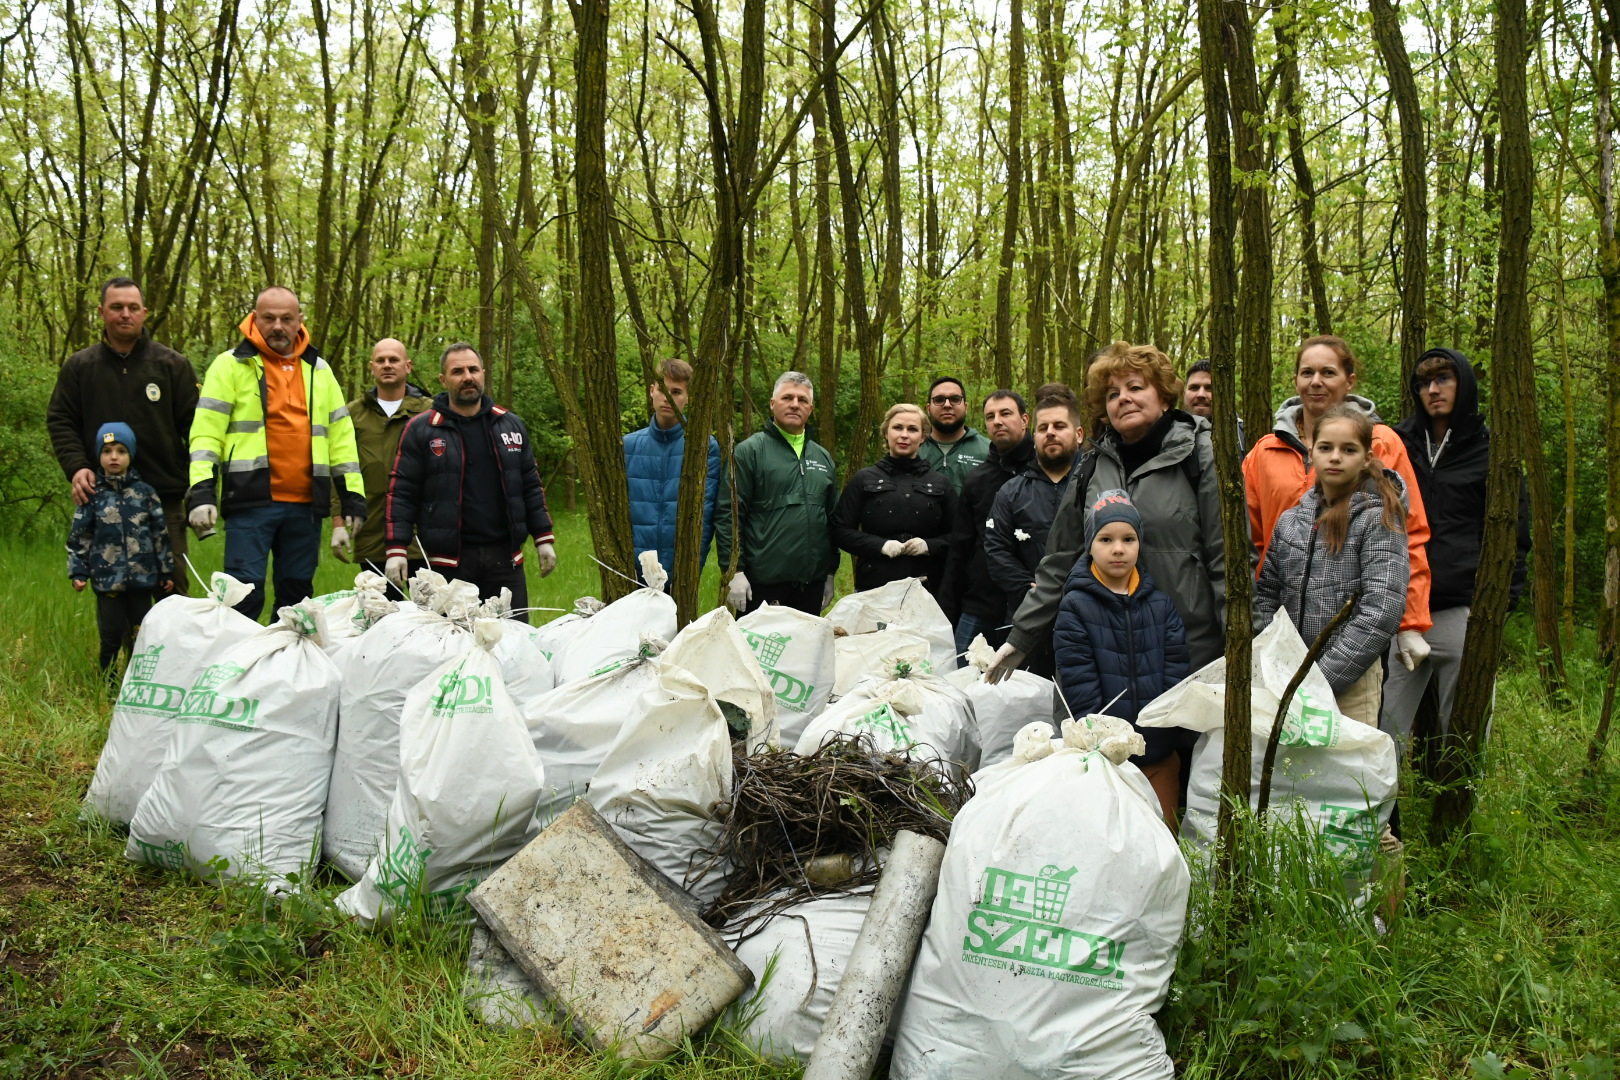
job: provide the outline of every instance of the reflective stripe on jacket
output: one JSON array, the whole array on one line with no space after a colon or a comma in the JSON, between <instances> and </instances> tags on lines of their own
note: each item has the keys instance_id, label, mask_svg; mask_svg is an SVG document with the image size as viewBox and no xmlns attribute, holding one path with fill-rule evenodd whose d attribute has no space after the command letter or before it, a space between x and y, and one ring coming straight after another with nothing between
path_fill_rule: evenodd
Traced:
<instances>
[{"instance_id":1,"label":"reflective stripe on jacket","mask_svg":"<svg viewBox=\"0 0 1620 1080\"><path fill-rule=\"evenodd\" d=\"M188 508L217 503L222 512L271 504L270 463L264 425L266 392L262 358L255 347L245 340L233 350L220 354L209 364L191 427ZM340 494L346 516L363 516L366 512L353 426L344 397L327 362L310 346L299 359L309 409L311 460L311 503L317 515L326 515L334 476L340 478ZM223 476L223 491L216 487L218 477Z\"/></svg>"}]
</instances>

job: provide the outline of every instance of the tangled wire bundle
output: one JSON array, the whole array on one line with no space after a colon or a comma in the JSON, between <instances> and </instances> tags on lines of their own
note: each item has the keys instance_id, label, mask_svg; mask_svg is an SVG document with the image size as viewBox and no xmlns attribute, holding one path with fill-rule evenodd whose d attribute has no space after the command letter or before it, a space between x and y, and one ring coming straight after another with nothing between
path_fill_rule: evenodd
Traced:
<instances>
[{"instance_id":1,"label":"tangled wire bundle","mask_svg":"<svg viewBox=\"0 0 1620 1080\"><path fill-rule=\"evenodd\" d=\"M736 756L733 795L715 860L730 865L729 886L703 914L707 922L719 928L746 913L745 936L782 909L816 897L853 891L878 880L877 850L891 845L896 834L905 829L945 840L952 818L973 791L968 781L955 782L956 768L879 751L867 736L838 736L807 757L778 749ZM829 857L842 863L842 872L823 873Z\"/></svg>"}]
</instances>

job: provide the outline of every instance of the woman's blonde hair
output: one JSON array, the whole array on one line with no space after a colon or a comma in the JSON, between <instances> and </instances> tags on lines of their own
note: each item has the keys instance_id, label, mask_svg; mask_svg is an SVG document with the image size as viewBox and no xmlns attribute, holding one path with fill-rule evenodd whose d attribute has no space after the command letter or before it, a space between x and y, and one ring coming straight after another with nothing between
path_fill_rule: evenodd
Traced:
<instances>
[{"instance_id":1,"label":"woman's blonde hair","mask_svg":"<svg viewBox=\"0 0 1620 1080\"><path fill-rule=\"evenodd\" d=\"M1374 454L1372 448L1374 425L1365 412L1353 405L1341 403L1329 408L1316 423L1315 432L1319 434L1326 423L1340 421L1350 422L1365 453L1362 474L1357 480L1358 489L1369 479L1373 480L1383 505L1382 525L1392 532L1405 532L1405 514L1399 489L1389 477L1383 464ZM1326 502L1319 474L1313 486L1321 500L1317 525L1325 549L1332 555L1340 554L1347 538L1351 497L1347 497L1330 506Z\"/></svg>"},{"instance_id":2,"label":"woman's blonde hair","mask_svg":"<svg viewBox=\"0 0 1620 1080\"><path fill-rule=\"evenodd\" d=\"M917 405L908 403L897 403L889 408L880 424L879 431L880 437L885 437L891 420L898 414L902 412L914 412L919 415L922 433L926 436L930 433L931 427L928 415L922 408Z\"/></svg>"},{"instance_id":3,"label":"woman's blonde hair","mask_svg":"<svg viewBox=\"0 0 1620 1080\"><path fill-rule=\"evenodd\" d=\"M1095 436L1107 424L1106 403L1110 380L1117 375L1139 372L1158 393L1167 410L1175 407L1183 388L1183 382L1177 375L1168 357L1154 345L1134 345L1120 340L1095 355L1088 369L1084 391L1084 402L1087 424Z\"/></svg>"}]
</instances>

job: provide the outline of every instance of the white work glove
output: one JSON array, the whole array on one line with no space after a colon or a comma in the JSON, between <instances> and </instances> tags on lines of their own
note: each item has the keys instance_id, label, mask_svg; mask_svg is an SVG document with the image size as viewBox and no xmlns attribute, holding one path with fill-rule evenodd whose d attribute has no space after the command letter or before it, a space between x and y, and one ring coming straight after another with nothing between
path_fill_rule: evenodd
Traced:
<instances>
[{"instance_id":1,"label":"white work glove","mask_svg":"<svg viewBox=\"0 0 1620 1080\"><path fill-rule=\"evenodd\" d=\"M1395 638L1395 646L1398 657L1408 671L1412 671L1430 655L1431 648L1420 631L1407 630L1398 632Z\"/></svg>"},{"instance_id":2,"label":"white work glove","mask_svg":"<svg viewBox=\"0 0 1620 1080\"><path fill-rule=\"evenodd\" d=\"M330 543L333 555L339 560L345 563L352 562L353 547L349 532L345 526L337 524L332 527Z\"/></svg>"},{"instance_id":3,"label":"white work glove","mask_svg":"<svg viewBox=\"0 0 1620 1080\"><path fill-rule=\"evenodd\" d=\"M537 561L542 578L546 577L556 569L557 559L554 543L550 542L545 542L536 545Z\"/></svg>"},{"instance_id":4,"label":"white work glove","mask_svg":"<svg viewBox=\"0 0 1620 1080\"><path fill-rule=\"evenodd\" d=\"M408 559L404 556L389 556L385 564L385 577L403 592L405 592L408 569Z\"/></svg>"},{"instance_id":5,"label":"white work glove","mask_svg":"<svg viewBox=\"0 0 1620 1080\"><path fill-rule=\"evenodd\" d=\"M904 542L902 553L908 556L926 556L928 552L928 545L925 538L915 537Z\"/></svg>"},{"instance_id":6,"label":"white work glove","mask_svg":"<svg viewBox=\"0 0 1620 1080\"><path fill-rule=\"evenodd\" d=\"M900 541L891 539L884 542L881 547L881 552L885 557L894 558L899 556L905 551L905 545Z\"/></svg>"},{"instance_id":7,"label":"white work glove","mask_svg":"<svg viewBox=\"0 0 1620 1080\"><path fill-rule=\"evenodd\" d=\"M739 570L732 577L727 594L727 604L735 610L742 611L751 602L752 596L751 585L743 572Z\"/></svg>"},{"instance_id":8,"label":"white work glove","mask_svg":"<svg viewBox=\"0 0 1620 1080\"><path fill-rule=\"evenodd\" d=\"M824 609L830 605L834 597L835 589L835 575L828 575L825 582L822 600L822 608Z\"/></svg>"},{"instance_id":9,"label":"white work glove","mask_svg":"<svg viewBox=\"0 0 1620 1080\"><path fill-rule=\"evenodd\" d=\"M1015 648L1010 642L1002 645L997 651L991 664L984 673L984 680L988 683L997 683L1009 677L1023 663L1026 653Z\"/></svg>"},{"instance_id":10,"label":"white work glove","mask_svg":"<svg viewBox=\"0 0 1620 1080\"><path fill-rule=\"evenodd\" d=\"M214 527L218 517L217 507L212 504L202 504L191 510L188 515L188 523L195 533L200 534Z\"/></svg>"}]
</instances>

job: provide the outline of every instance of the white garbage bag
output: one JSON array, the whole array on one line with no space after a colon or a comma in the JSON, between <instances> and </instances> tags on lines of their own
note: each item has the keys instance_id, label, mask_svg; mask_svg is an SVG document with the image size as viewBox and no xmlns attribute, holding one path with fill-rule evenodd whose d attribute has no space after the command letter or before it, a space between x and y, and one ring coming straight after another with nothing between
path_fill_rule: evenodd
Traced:
<instances>
[{"instance_id":1,"label":"white garbage bag","mask_svg":"<svg viewBox=\"0 0 1620 1080\"><path fill-rule=\"evenodd\" d=\"M917 670L934 672L933 651L928 641L910 631L891 629L846 636L835 636L835 673L832 701L847 695L864 678L892 669L898 662L905 662Z\"/></svg>"},{"instance_id":2,"label":"white garbage bag","mask_svg":"<svg viewBox=\"0 0 1620 1080\"><path fill-rule=\"evenodd\" d=\"M340 722L325 821L323 857L351 880L358 880L376 854L385 835L387 814L400 777L399 726L408 692L438 668L465 655L474 646L473 619L500 606L477 603L476 588L465 582L447 582L431 571L421 571L413 581L412 594L432 607L413 604L385 617L336 656L343 676ZM500 620L509 630L493 648L510 696L524 706L551 691L551 668L522 623Z\"/></svg>"},{"instance_id":3,"label":"white garbage bag","mask_svg":"<svg viewBox=\"0 0 1620 1080\"><path fill-rule=\"evenodd\" d=\"M279 610L277 622L228 650L196 678L176 719L170 749L131 821L126 858L168 868L187 868L200 877L264 877L273 889L318 858L321 826L336 739L340 673L322 648L323 612L307 602Z\"/></svg>"},{"instance_id":4,"label":"white garbage bag","mask_svg":"<svg viewBox=\"0 0 1620 1080\"><path fill-rule=\"evenodd\" d=\"M1184 928L1190 873L1147 780L1126 759L1141 737L1131 730L1084 733L1085 722L1066 721L1063 745L1030 761L1005 760L955 818L943 861L939 888L900 1015L890 1076L896 1080L975 1077L1172 1080L1175 1070L1152 1016L1168 993Z\"/></svg>"},{"instance_id":5,"label":"white garbage bag","mask_svg":"<svg viewBox=\"0 0 1620 1080\"><path fill-rule=\"evenodd\" d=\"M722 607L691 623L656 661L659 677L630 712L589 786L587 797L627 844L702 903L712 902L724 889L728 870L713 857L723 831L721 817L732 793L732 734L716 691L747 716L749 746L761 744L772 735L773 720L765 711L774 708L774 699L747 645ZM702 678L674 661L682 660L705 673Z\"/></svg>"},{"instance_id":6,"label":"white garbage bag","mask_svg":"<svg viewBox=\"0 0 1620 1080\"><path fill-rule=\"evenodd\" d=\"M641 655L596 676L559 686L524 707L524 719L545 767L545 789L536 811L543 828L584 794L626 721L640 708L646 694L658 684L659 672L652 659L667 646L652 637L644 645Z\"/></svg>"},{"instance_id":7,"label":"white garbage bag","mask_svg":"<svg viewBox=\"0 0 1620 1080\"><path fill-rule=\"evenodd\" d=\"M1378 838L1392 811L1397 788L1398 755L1389 735L1338 713L1330 685L1314 664L1289 703L1275 761L1270 804L1273 812L1300 812L1314 826L1328 849L1341 860L1350 894L1364 900L1371 879ZM1143 708L1136 722L1143 727L1178 727L1202 733L1194 747L1182 836L1205 848L1212 845L1216 835L1224 744L1225 657L1205 666ZM1251 807L1257 806L1265 746L1284 691L1308 652L1286 612L1280 609L1270 625L1254 639L1251 678Z\"/></svg>"},{"instance_id":8,"label":"white garbage bag","mask_svg":"<svg viewBox=\"0 0 1620 1080\"><path fill-rule=\"evenodd\" d=\"M799 755L812 755L830 738L841 733L868 735L880 751L906 753L919 760L950 763L961 776L977 770L980 758L973 708L966 695L943 678L900 664L886 674L890 677L869 676L849 694L833 704L807 726L794 748Z\"/></svg>"},{"instance_id":9,"label":"white garbage bag","mask_svg":"<svg viewBox=\"0 0 1620 1080\"><path fill-rule=\"evenodd\" d=\"M649 588L641 588L600 609L593 614L567 626L566 635L552 658L556 685L560 685L590 677L619 661L630 659L638 654L643 634L651 634L665 641L673 640L678 629L675 599L663 592Z\"/></svg>"},{"instance_id":10,"label":"white garbage bag","mask_svg":"<svg viewBox=\"0 0 1620 1080\"><path fill-rule=\"evenodd\" d=\"M783 742L789 745L796 741L805 724L820 713L834 691L836 650L833 625L825 619L784 605L766 604L737 620L737 626L744 633L774 691L778 706L778 721Z\"/></svg>"},{"instance_id":11,"label":"white garbage bag","mask_svg":"<svg viewBox=\"0 0 1620 1080\"><path fill-rule=\"evenodd\" d=\"M1055 710L1062 710L1056 686L1051 680L1020 669L996 685L986 682L983 675L993 661L995 652L981 635L977 635L968 651L967 666L946 672L945 680L962 691L973 705L982 768L1006 759L1013 754L1015 735L1029 723L1040 721L1052 722Z\"/></svg>"},{"instance_id":12,"label":"white garbage bag","mask_svg":"<svg viewBox=\"0 0 1620 1080\"><path fill-rule=\"evenodd\" d=\"M143 620L113 709L108 735L84 801L85 811L123 825L129 822L163 760L187 692L199 673L230 647L261 632L263 627L232 609L250 594L254 586L218 572L212 575L208 593L202 597L171 596L154 605Z\"/></svg>"},{"instance_id":13,"label":"white garbage bag","mask_svg":"<svg viewBox=\"0 0 1620 1080\"><path fill-rule=\"evenodd\" d=\"M809 1060L871 903L871 888L859 892L829 896L793 905L770 917L763 927L758 927L745 915L723 933L737 955L754 974L754 986L730 1007L723 1021L761 1055L778 1061Z\"/></svg>"},{"instance_id":14,"label":"white garbage bag","mask_svg":"<svg viewBox=\"0 0 1620 1080\"><path fill-rule=\"evenodd\" d=\"M571 633L570 627L583 621L584 616L571 612L562 615L530 630L530 637L533 642L550 663L554 664L558 652Z\"/></svg>"},{"instance_id":15,"label":"white garbage bag","mask_svg":"<svg viewBox=\"0 0 1620 1080\"><path fill-rule=\"evenodd\" d=\"M854 636L886 628L905 630L929 641L934 671L943 672L955 667L956 652L952 625L935 599L918 578L906 578L890 582L878 588L848 595L838 600L826 614L828 622Z\"/></svg>"},{"instance_id":16,"label":"white garbage bag","mask_svg":"<svg viewBox=\"0 0 1620 1080\"><path fill-rule=\"evenodd\" d=\"M400 605L388 596L389 584L385 577L365 569L356 575L353 588L314 597L312 602L321 605L325 611L327 652L335 657L351 642L387 615L397 611Z\"/></svg>"},{"instance_id":17,"label":"white garbage bag","mask_svg":"<svg viewBox=\"0 0 1620 1080\"><path fill-rule=\"evenodd\" d=\"M494 649L503 634L504 619L478 619L474 625L475 646L411 688L399 729L399 779L388 815L386 837L360 882L337 898L338 908L369 927L390 920L397 911L419 901L430 916L468 919L463 897L489 872L517 852L540 831L534 812L544 785L544 771L518 707L508 693Z\"/></svg>"}]
</instances>

